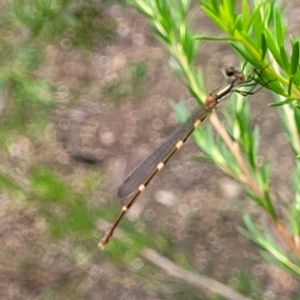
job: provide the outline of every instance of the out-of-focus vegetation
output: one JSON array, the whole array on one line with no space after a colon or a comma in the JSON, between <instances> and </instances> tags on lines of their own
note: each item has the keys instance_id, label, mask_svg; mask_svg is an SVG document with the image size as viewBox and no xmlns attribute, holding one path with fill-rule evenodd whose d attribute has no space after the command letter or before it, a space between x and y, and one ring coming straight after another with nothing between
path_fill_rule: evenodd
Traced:
<instances>
[{"instance_id":1,"label":"out-of-focus vegetation","mask_svg":"<svg viewBox=\"0 0 300 300\"><path fill-rule=\"evenodd\" d=\"M1 108L0 131L1 148L4 156L8 154L13 154L12 159L22 160L22 151L26 151L26 147L38 147L38 142L47 148L47 136L45 132L50 120L51 112L55 107L57 90L59 82L51 81L48 77L43 64L51 51L51 47L56 47L63 51L73 47L82 48L82 52L88 54L90 50L109 45L114 39L115 26L113 21L105 16L105 10L109 1L66 1L40 0L23 1L3 1L1 12L0 58L1 62L0 75ZM95 229L95 216L97 212L94 208L87 209L86 204L86 199L100 184L100 173L87 173L86 177L82 179L80 188L74 189L63 178L40 161L32 159L28 164L29 170L21 169L18 179L15 173L19 171L12 168L8 162L1 167L1 179L0 186L1 192L6 192L16 199L21 199L23 204L37 202L43 203L40 211L47 221L52 235L57 238L66 235L72 234L80 239L90 237ZM54 214L54 206L61 212L60 216ZM15 142L20 139L24 141L25 145ZM19 153L13 158L15 152Z\"/></svg>"},{"instance_id":2,"label":"out-of-focus vegetation","mask_svg":"<svg viewBox=\"0 0 300 300\"><path fill-rule=\"evenodd\" d=\"M7 147L7 138L11 137L12 131L22 132L36 137L40 136L47 124L47 115L48 109L53 108L54 102L55 83L48 82L39 71L51 45L59 46L63 49L69 49L74 46L83 48L83 51L98 47L104 47L113 40L115 25L104 16L104 8L107 1L64 1L40 0L23 1L13 0L11 1L3 1L1 12L1 32L0 57L1 61L0 78L2 101L1 109L2 113L1 122L1 131L2 147Z\"/></svg>"},{"instance_id":3,"label":"out-of-focus vegetation","mask_svg":"<svg viewBox=\"0 0 300 300\"><path fill-rule=\"evenodd\" d=\"M88 204L87 200L101 184L101 171L87 171L73 182L67 178L73 175L50 163L51 157L47 158L47 153L53 151L55 137L52 129L51 120L54 111L59 103L61 78L53 78L51 59L56 52L67 53L74 48L81 52L82 57L88 57L90 52L96 49L102 49L114 42L116 26L114 21L106 13L109 6L119 1L112 1L15 0L3 0L0 4L0 137L0 187L2 214L1 270L1 276L5 293L1 293L1 299L8 299L8 294L15 299L19 294L20 299L70 299L79 299L83 294L74 287L81 277L81 272L76 271L76 262L86 260L96 247L99 238L95 219L99 216L99 210ZM64 240L69 240L69 265L73 260L74 266L62 267L59 258L53 263L45 257L48 247L58 249L60 245L52 246ZM27 245L20 244L18 226L26 227L22 215L22 210L29 223L33 221L40 223L36 227L41 229L39 240L29 232L28 239L32 239L35 248L31 250ZM64 281L63 287L56 287L60 280ZM52 240L54 244L47 246Z\"/></svg>"},{"instance_id":4,"label":"out-of-focus vegetation","mask_svg":"<svg viewBox=\"0 0 300 300\"><path fill-rule=\"evenodd\" d=\"M250 111L247 102L240 98L236 102L227 116L228 134L219 129L220 138L214 138L212 133L202 127L196 133L196 139L198 144L205 153L202 159L213 162L228 175L245 184L248 194L257 205L265 211L266 215L272 219L274 227L289 251L273 238L266 228L260 228L248 215L244 218L248 231L240 230L246 237L256 243L263 251L263 257L270 262L299 277L300 273L299 263L300 253L298 242L300 228L298 220L299 212L299 158L300 145L299 138L299 84L300 80L299 57L299 40L290 38L291 53L287 53L285 45L287 25L281 9L274 2L254 1L253 7L246 1L242 2L241 13L237 13L237 9L234 2L226 0L220 1L199 1L200 6L208 16L224 33L223 37L200 35L195 34L189 25L188 20L190 1L180 0L173 2L172 10L170 2L139 0L132 0L131 3L145 15L160 41L165 45L174 60L174 70L184 79L192 95L200 102L204 98L201 89L201 76L195 66L196 57L202 41L211 40L228 41L230 45L257 73L256 81L263 86L273 91L276 102L273 106L281 106L281 116L284 130L289 139L290 145L294 152L294 170L291 176L293 182L297 182L294 189L294 197L290 205L288 200L282 199L280 208L276 208L277 198L272 196L271 179L271 165L266 163L260 165L258 156L259 150L259 129L251 131L250 120ZM288 216L284 219L278 211L282 210L287 211ZM294 254L290 258L289 250ZM215 128L219 125L216 121Z\"/></svg>"}]
</instances>

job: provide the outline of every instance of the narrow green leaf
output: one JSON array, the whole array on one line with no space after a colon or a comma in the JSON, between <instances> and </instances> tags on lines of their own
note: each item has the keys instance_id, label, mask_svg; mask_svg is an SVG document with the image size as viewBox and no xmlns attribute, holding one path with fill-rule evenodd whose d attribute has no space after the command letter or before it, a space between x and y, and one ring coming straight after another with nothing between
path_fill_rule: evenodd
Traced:
<instances>
[{"instance_id":1,"label":"narrow green leaf","mask_svg":"<svg viewBox=\"0 0 300 300\"><path fill-rule=\"evenodd\" d=\"M197 52L198 45L198 41L193 39L191 35L187 30L186 28L182 28L182 29L180 32L180 42L182 46L184 52L188 60L190 65L192 65L194 61L195 55L196 50Z\"/></svg>"},{"instance_id":2,"label":"narrow green leaf","mask_svg":"<svg viewBox=\"0 0 300 300\"><path fill-rule=\"evenodd\" d=\"M202 154L200 155L194 155L193 154L192 159L201 163L209 163L213 164L214 162L214 160L210 157L206 156L208 155Z\"/></svg>"},{"instance_id":3,"label":"narrow green leaf","mask_svg":"<svg viewBox=\"0 0 300 300\"><path fill-rule=\"evenodd\" d=\"M218 13L211 10L206 7L203 6L202 8L206 15L220 28L225 32L229 31L228 30L226 24L225 25L223 21L222 23L222 19L219 15L219 10Z\"/></svg>"},{"instance_id":4,"label":"narrow green leaf","mask_svg":"<svg viewBox=\"0 0 300 300\"><path fill-rule=\"evenodd\" d=\"M256 5L250 15L250 16L247 29L246 32L247 32L251 29L252 31L252 25L255 24L257 19L261 19L260 10L261 6L262 8L263 2L262 2L258 4L256 4Z\"/></svg>"},{"instance_id":5,"label":"narrow green leaf","mask_svg":"<svg viewBox=\"0 0 300 300\"><path fill-rule=\"evenodd\" d=\"M259 81L257 82L266 88L273 91L275 93L283 96L284 97L288 97L288 95L286 91L283 86L279 83L279 80L275 77L269 77L271 76L267 74L265 75L263 75L263 81ZM274 76L278 75L276 74L274 74Z\"/></svg>"},{"instance_id":6,"label":"narrow green leaf","mask_svg":"<svg viewBox=\"0 0 300 300\"><path fill-rule=\"evenodd\" d=\"M265 58L265 57L267 50L267 44L265 35L262 31L261 36L261 60L262 62Z\"/></svg>"},{"instance_id":7,"label":"narrow green leaf","mask_svg":"<svg viewBox=\"0 0 300 300\"><path fill-rule=\"evenodd\" d=\"M225 14L224 17L227 17L228 21L229 19L232 24L234 22L236 17L235 8L236 4L236 0L223 0L224 6L224 10Z\"/></svg>"},{"instance_id":8,"label":"narrow green leaf","mask_svg":"<svg viewBox=\"0 0 300 300\"><path fill-rule=\"evenodd\" d=\"M294 77L293 81L295 86L299 91L300 87L300 64L299 67L297 69L295 75L294 73Z\"/></svg>"},{"instance_id":9,"label":"narrow green leaf","mask_svg":"<svg viewBox=\"0 0 300 300\"><path fill-rule=\"evenodd\" d=\"M276 199L281 206L287 211L289 208L290 206L290 202L289 204L288 200L282 198L280 194L279 193L275 191L276 197ZM299 224L300 226L300 223Z\"/></svg>"},{"instance_id":10,"label":"narrow green leaf","mask_svg":"<svg viewBox=\"0 0 300 300\"><path fill-rule=\"evenodd\" d=\"M272 216L275 221L278 218L269 193L269 183L271 171L271 166L269 165L264 165L264 166L260 168L260 177L260 186L262 186L264 195L264 202L265 208Z\"/></svg>"},{"instance_id":11,"label":"narrow green leaf","mask_svg":"<svg viewBox=\"0 0 300 300\"><path fill-rule=\"evenodd\" d=\"M268 104L269 107L273 107L282 106L286 104L289 104L296 100L299 100L296 98L287 98L286 100L278 102Z\"/></svg>"},{"instance_id":12,"label":"narrow green leaf","mask_svg":"<svg viewBox=\"0 0 300 300\"><path fill-rule=\"evenodd\" d=\"M155 0L156 7L155 8L155 13L159 16L156 16L156 18L159 17L160 21L160 26L164 28L165 32L161 32L162 35L166 34L169 37L172 32L173 27L172 25L173 21L169 7L167 1L165 1Z\"/></svg>"},{"instance_id":13,"label":"narrow green leaf","mask_svg":"<svg viewBox=\"0 0 300 300\"><path fill-rule=\"evenodd\" d=\"M260 11L257 11L256 13L256 17L253 23L253 27L254 35L256 38L257 42L260 42L261 36L261 32L263 32L265 28L263 23L262 18Z\"/></svg>"},{"instance_id":14,"label":"narrow green leaf","mask_svg":"<svg viewBox=\"0 0 300 300\"><path fill-rule=\"evenodd\" d=\"M279 45L284 45L285 39L286 25L284 28L283 25L283 21L280 13L278 7L275 7L274 10L274 21L276 37L277 41Z\"/></svg>"},{"instance_id":15,"label":"narrow green leaf","mask_svg":"<svg viewBox=\"0 0 300 300\"><path fill-rule=\"evenodd\" d=\"M291 65L290 66L290 75L293 76L296 72L299 67L299 41L297 41L292 44L292 45Z\"/></svg>"},{"instance_id":16,"label":"narrow green leaf","mask_svg":"<svg viewBox=\"0 0 300 300\"><path fill-rule=\"evenodd\" d=\"M202 41L202 40L215 41L236 41L236 39L235 38L227 37L221 37L205 35L194 35L193 37L194 39Z\"/></svg>"},{"instance_id":17,"label":"narrow green leaf","mask_svg":"<svg viewBox=\"0 0 300 300\"><path fill-rule=\"evenodd\" d=\"M291 91L293 83L293 79L294 77L293 74L290 78L288 86L288 95L291 95Z\"/></svg>"},{"instance_id":18,"label":"narrow green leaf","mask_svg":"<svg viewBox=\"0 0 300 300\"><path fill-rule=\"evenodd\" d=\"M152 18L154 14L153 8L150 4L145 2L146 1L131 0L127 0L127 3L132 6L134 7L142 13L146 15L148 18Z\"/></svg>"},{"instance_id":19,"label":"narrow green leaf","mask_svg":"<svg viewBox=\"0 0 300 300\"><path fill-rule=\"evenodd\" d=\"M248 28L250 20L249 12L249 8L248 1L246 0L242 0L242 19L243 31L248 32Z\"/></svg>"},{"instance_id":20,"label":"narrow green leaf","mask_svg":"<svg viewBox=\"0 0 300 300\"><path fill-rule=\"evenodd\" d=\"M281 45L279 49L282 62L282 68L287 71L289 70L289 59L288 59L286 51L284 45Z\"/></svg>"},{"instance_id":21,"label":"narrow green leaf","mask_svg":"<svg viewBox=\"0 0 300 300\"><path fill-rule=\"evenodd\" d=\"M299 221L300 217L300 213L298 208L299 204L297 203L293 203L293 205L290 205L290 209L289 213L290 219L290 226L292 230L294 236L300 236L300 229L299 225L300 225Z\"/></svg>"},{"instance_id":22,"label":"narrow green leaf","mask_svg":"<svg viewBox=\"0 0 300 300\"><path fill-rule=\"evenodd\" d=\"M255 195L249 191L246 190L245 193L256 202L257 205L265 209L265 205L263 200Z\"/></svg>"},{"instance_id":23,"label":"narrow green leaf","mask_svg":"<svg viewBox=\"0 0 300 300\"><path fill-rule=\"evenodd\" d=\"M243 218L245 224L248 230L249 231L251 232L253 238L254 236L258 237L260 234L258 230L257 231L257 227L253 221L248 214L245 214ZM248 232L247 233L249 236L249 232Z\"/></svg>"},{"instance_id":24,"label":"narrow green leaf","mask_svg":"<svg viewBox=\"0 0 300 300\"><path fill-rule=\"evenodd\" d=\"M298 137L300 134L300 111L299 109L295 109L294 112L294 119L297 129Z\"/></svg>"},{"instance_id":25,"label":"narrow green leaf","mask_svg":"<svg viewBox=\"0 0 300 300\"><path fill-rule=\"evenodd\" d=\"M266 27L270 27L270 25L272 25L274 18L274 11L275 3L274 3L271 1L265 1L264 6L263 4L262 8L264 11L264 15L263 22Z\"/></svg>"},{"instance_id":26,"label":"narrow green leaf","mask_svg":"<svg viewBox=\"0 0 300 300\"><path fill-rule=\"evenodd\" d=\"M218 0L213 0L211 1L212 7L216 15L219 15L220 8L220 4ZM209 1L205 1L203 2L207 2Z\"/></svg>"},{"instance_id":27,"label":"narrow green leaf","mask_svg":"<svg viewBox=\"0 0 300 300\"><path fill-rule=\"evenodd\" d=\"M236 17L235 20L235 21L233 25L233 30L242 31L243 31L243 23L242 16L240 15Z\"/></svg>"},{"instance_id":28,"label":"narrow green leaf","mask_svg":"<svg viewBox=\"0 0 300 300\"><path fill-rule=\"evenodd\" d=\"M190 6L190 0L181 0L180 2L181 10L182 8L182 13L186 14Z\"/></svg>"},{"instance_id":29,"label":"narrow green leaf","mask_svg":"<svg viewBox=\"0 0 300 300\"><path fill-rule=\"evenodd\" d=\"M267 28L264 29L266 40L266 42L269 50L272 54L277 62L281 67L284 65L282 61L282 57L281 57L279 49L276 41L275 41L273 33Z\"/></svg>"}]
</instances>

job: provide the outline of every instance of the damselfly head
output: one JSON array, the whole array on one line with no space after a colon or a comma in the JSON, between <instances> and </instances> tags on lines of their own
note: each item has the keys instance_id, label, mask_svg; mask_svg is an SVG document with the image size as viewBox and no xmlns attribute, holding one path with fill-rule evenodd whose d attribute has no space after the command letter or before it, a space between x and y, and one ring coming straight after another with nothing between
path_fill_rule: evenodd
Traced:
<instances>
[{"instance_id":1,"label":"damselfly head","mask_svg":"<svg viewBox=\"0 0 300 300\"><path fill-rule=\"evenodd\" d=\"M240 72L237 70L232 66L227 66L225 69L225 73L227 77L230 77Z\"/></svg>"},{"instance_id":2,"label":"damselfly head","mask_svg":"<svg viewBox=\"0 0 300 300\"><path fill-rule=\"evenodd\" d=\"M231 66L229 66L225 68L225 72L226 76L230 78L230 82L234 82L235 84L239 84L244 82L245 81L245 77L243 73L243 72L240 71Z\"/></svg>"}]
</instances>

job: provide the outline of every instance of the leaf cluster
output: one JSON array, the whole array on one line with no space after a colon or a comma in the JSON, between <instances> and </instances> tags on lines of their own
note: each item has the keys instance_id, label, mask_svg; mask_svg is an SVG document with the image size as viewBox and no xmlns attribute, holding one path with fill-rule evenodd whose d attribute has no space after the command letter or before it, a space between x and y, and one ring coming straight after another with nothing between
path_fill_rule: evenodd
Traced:
<instances>
[{"instance_id":1,"label":"leaf cluster","mask_svg":"<svg viewBox=\"0 0 300 300\"><path fill-rule=\"evenodd\" d=\"M278 233L289 249L291 254L270 238L269 234L261 232L258 226L248 216L244 219L249 232L242 231L248 238L252 240L264 250L264 257L276 264L300 277L299 267L300 253L298 242L299 238L299 164L300 142L299 112L297 101L299 97L300 78L299 61L299 40L292 37L289 38L291 52L287 50L286 41L287 24L284 19L283 10L275 1L254 1L250 4L245 0L241 1L240 13L237 12L237 2L229 0L198 0L201 7L206 14L223 32L223 36L210 36L193 32L190 25L189 11L190 1L179 0L173 1L145 0L132 0L129 2L145 15L157 36L161 40L172 56L171 65L176 73L183 78L192 95L199 101L204 98L201 75L196 69L194 64L196 55L202 43L207 40L213 40L217 42L228 42L240 57L256 70L255 81L276 94L274 106L279 106L280 113L283 126L295 155L295 170L292 176L295 188L295 198L291 205L286 201L280 201L280 197L274 198L274 188L270 187L271 164L261 164L258 154L259 148L259 128L251 129L250 122L250 106L242 97L243 93L235 93L230 112L225 114L227 132L214 115L211 120L219 134L216 138L210 129L199 128L194 135L195 140L204 153L200 159L213 162L217 165L226 173L244 184L246 192L262 209L273 223ZM288 219L282 219L278 212L278 202L288 213ZM182 108L177 107L176 112L182 116Z\"/></svg>"}]
</instances>

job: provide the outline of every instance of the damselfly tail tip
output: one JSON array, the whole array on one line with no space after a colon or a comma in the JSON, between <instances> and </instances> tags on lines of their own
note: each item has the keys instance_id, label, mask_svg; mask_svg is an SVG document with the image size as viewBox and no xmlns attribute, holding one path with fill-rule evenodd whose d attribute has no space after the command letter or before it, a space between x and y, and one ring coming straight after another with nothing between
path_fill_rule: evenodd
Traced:
<instances>
[{"instance_id":1,"label":"damselfly tail tip","mask_svg":"<svg viewBox=\"0 0 300 300\"><path fill-rule=\"evenodd\" d=\"M108 243L112 235L112 231L113 233L112 229L109 229L105 234L98 245L98 247L102 249L103 251L105 247Z\"/></svg>"},{"instance_id":2,"label":"damselfly tail tip","mask_svg":"<svg viewBox=\"0 0 300 300\"><path fill-rule=\"evenodd\" d=\"M179 127L158 147L156 151L152 154L129 175L118 189L117 194L119 198L128 198L125 204L111 227L107 231L98 246L103 249L113 235L114 231L125 214L126 212L132 205L138 196L145 188L157 172L161 170L171 157L183 144L193 132L219 104L224 99L234 92L241 94L243 96L249 95L254 93L253 88L257 85L253 80L257 72L253 72L246 80L243 72L245 65L245 63L241 72L232 67L227 67L225 71L227 78L226 82L215 90L208 94L204 104L201 108L196 109L189 119L180 127ZM238 89L241 87L251 87L250 91L245 91Z\"/></svg>"},{"instance_id":3,"label":"damselfly tail tip","mask_svg":"<svg viewBox=\"0 0 300 300\"><path fill-rule=\"evenodd\" d=\"M105 242L104 244L101 240L100 243L98 245L99 248L101 248L101 250L104 250L105 246Z\"/></svg>"},{"instance_id":4,"label":"damselfly tail tip","mask_svg":"<svg viewBox=\"0 0 300 300\"><path fill-rule=\"evenodd\" d=\"M99 248L101 248L101 250L104 250L105 247L109 241L109 238L108 240L107 235L105 235L101 240L98 245Z\"/></svg>"},{"instance_id":5,"label":"damselfly tail tip","mask_svg":"<svg viewBox=\"0 0 300 300\"><path fill-rule=\"evenodd\" d=\"M105 247L108 242L107 235L105 234L103 238L101 240L98 245L99 248L101 248L101 250L104 250Z\"/></svg>"}]
</instances>

